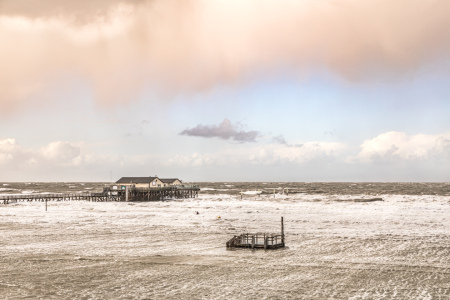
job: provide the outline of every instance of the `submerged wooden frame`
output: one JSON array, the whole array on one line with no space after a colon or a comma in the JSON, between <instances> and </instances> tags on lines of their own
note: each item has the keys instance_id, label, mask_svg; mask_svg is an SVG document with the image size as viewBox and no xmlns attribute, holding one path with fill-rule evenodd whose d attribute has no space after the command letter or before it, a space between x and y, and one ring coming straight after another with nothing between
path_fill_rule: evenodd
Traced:
<instances>
[{"instance_id":1,"label":"submerged wooden frame","mask_svg":"<svg viewBox=\"0 0 450 300\"><path fill-rule=\"evenodd\" d=\"M248 248L255 249L259 248L268 249L275 249L285 247L284 222L281 216L281 234L255 233L256 234L246 233L242 234L238 236L235 236L226 242L227 249L236 248Z\"/></svg>"}]
</instances>

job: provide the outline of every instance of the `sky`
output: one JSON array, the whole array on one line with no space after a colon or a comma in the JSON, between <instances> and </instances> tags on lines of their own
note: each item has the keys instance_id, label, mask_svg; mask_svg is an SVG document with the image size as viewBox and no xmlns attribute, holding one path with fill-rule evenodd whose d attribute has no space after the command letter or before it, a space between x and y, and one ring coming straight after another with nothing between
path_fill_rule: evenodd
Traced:
<instances>
[{"instance_id":1,"label":"sky","mask_svg":"<svg viewBox=\"0 0 450 300\"><path fill-rule=\"evenodd\" d=\"M427 181L450 182L450 18L450 2L446 0L177 0L34 0L0 0L0 181L115 181L124 176L158 176L162 178L179 178L187 182L204 181L349 181Z\"/></svg>"}]
</instances>

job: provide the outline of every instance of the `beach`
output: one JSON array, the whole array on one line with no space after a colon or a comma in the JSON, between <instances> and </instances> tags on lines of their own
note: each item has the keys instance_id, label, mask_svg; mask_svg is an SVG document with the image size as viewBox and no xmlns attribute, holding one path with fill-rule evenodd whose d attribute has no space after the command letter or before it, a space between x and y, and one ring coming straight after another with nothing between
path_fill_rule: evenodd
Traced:
<instances>
[{"instance_id":1,"label":"beach","mask_svg":"<svg viewBox=\"0 0 450 300\"><path fill-rule=\"evenodd\" d=\"M198 198L152 202L49 202L47 212L42 202L19 202L0 206L0 298L5 299L313 299L450 299L450 236L449 231L450 197L444 193L437 195L395 193L387 194L358 192L341 194L333 192L313 193L300 192L288 194L277 188L274 195L261 184L246 185L242 195L237 183L228 183L229 190L220 190L225 184L204 184ZM253 250L249 249L227 250L224 243L235 235L260 232L279 233L281 216L285 221L286 248L274 250ZM375 197L382 199L375 201L360 201Z\"/></svg>"}]
</instances>

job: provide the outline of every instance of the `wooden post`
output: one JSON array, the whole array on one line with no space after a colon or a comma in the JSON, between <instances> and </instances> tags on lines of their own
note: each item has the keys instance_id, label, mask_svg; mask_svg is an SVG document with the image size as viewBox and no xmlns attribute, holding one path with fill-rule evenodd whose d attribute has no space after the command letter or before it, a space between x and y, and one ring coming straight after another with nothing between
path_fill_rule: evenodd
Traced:
<instances>
[{"instance_id":1,"label":"wooden post","mask_svg":"<svg viewBox=\"0 0 450 300\"><path fill-rule=\"evenodd\" d=\"M266 237L265 233L264 236L264 249L267 249L268 240L267 242L268 237Z\"/></svg>"},{"instance_id":2,"label":"wooden post","mask_svg":"<svg viewBox=\"0 0 450 300\"><path fill-rule=\"evenodd\" d=\"M47 211L47 198L45 198L45 211Z\"/></svg>"},{"instance_id":3,"label":"wooden post","mask_svg":"<svg viewBox=\"0 0 450 300\"><path fill-rule=\"evenodd\" d=\"M127 185L125 190L126 196L126 202L130 201L129 200L129 196L128 194L129 192L128 187Z\"/></svg>"},{"instance_id":4,"label":"wooden post","mask_svg":"<svg viewBox=\"0 0 450 300\"><path fill-rule=\"evenodd\" d=\"M255 241L255 237L256 236L252 235L252 249L254 249Z\"/></svg>"},{"instance_id":5,"label":"wooden post","mask_svg":"<svg viewBox=\"0 0 450 300\"><path fill-rule=\"evenodd\" d=\"M284 221L282 216L281 219L281 234L282 242L283 248L285 244L284 231Z\"/></svg>"}]
</instances>

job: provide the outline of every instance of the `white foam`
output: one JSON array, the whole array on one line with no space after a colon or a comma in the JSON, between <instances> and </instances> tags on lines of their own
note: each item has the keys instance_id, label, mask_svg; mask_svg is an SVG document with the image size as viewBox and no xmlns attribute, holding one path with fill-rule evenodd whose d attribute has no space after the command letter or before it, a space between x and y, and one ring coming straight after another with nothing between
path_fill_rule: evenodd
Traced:
<instances>
[{"instance_id":1,"label":"white foam","mask_svg":"<svg viewBox=\"0 0 450 300\"><path fill-rule=\"evenodd\" d=\"M368 195L278 194L246 195L242 201L240 195L200 193L198 198L151 202L89 202L85 201L49 202L47 212L43 202L22 202L12 205L0 205L0 219L6 230L2 230L2 238L8 242L2 244L2 251L18 258L41 256L51 260L62 256L64 265L71 256L76 264L66 266L80 269L82 259L107 258L97 263L111 263L117 274L131 274L132 278L129 282L147 291L134 298L186 298L209 284L213 287L203 298L228 299L245 289L245 298L298 298L299 293L308 299L340 298L351 299L384 299L391 298L410 299L447 298L447 289L441 288L448 278L447 270L450 262L448 251L450 220L450 197L427 195L376 195L384 201L370 202L353 202L352 199L367 199L373 197ZM280 232L280 216L284 217L287 248L274 251L225 251L225 242L235 235L247 232ZM102 297L111 296L106 289L123 284L125 275L109 276L98 279ZM144 260L148 266L135 272L123 268L134 258ZM189 286L192 290L167 297L167 293L178 291L180 287ZM119 290L113 290L117 298L130 297L130 289L125 289L122 295ZM218 276L217 271L229 267L234 276ZM60 267L59 261L51 264L45 262L47 270ZM435 296L423 297L419 293L428 288ZM71 282L70 293L79 287ZM152 285L144 284L148 279L152 277ZM293 294L279 293L294 290ZM302 287L296 290L300 281Z\"/></svg>"},{"instance_id":2,"label":"white foam","mask_svg":"<svg viewBox=\"0 0 450 300\"><path fill-rule=\"evenodd\" d=\"M262 191L244 191L246 192L242 192L242 194L249 195L258 195L262 193Z\"/></svg>"},{"instance_id":3,"label":"white foam","mask_svg":"<svg viewBox=\"0 0 450 300\"><path fill-rule=\"evenodd\" d=\"M26 190L21 192L23 194L31 194L37 192L34 190Z\"/></svg>"}]
</instances>

